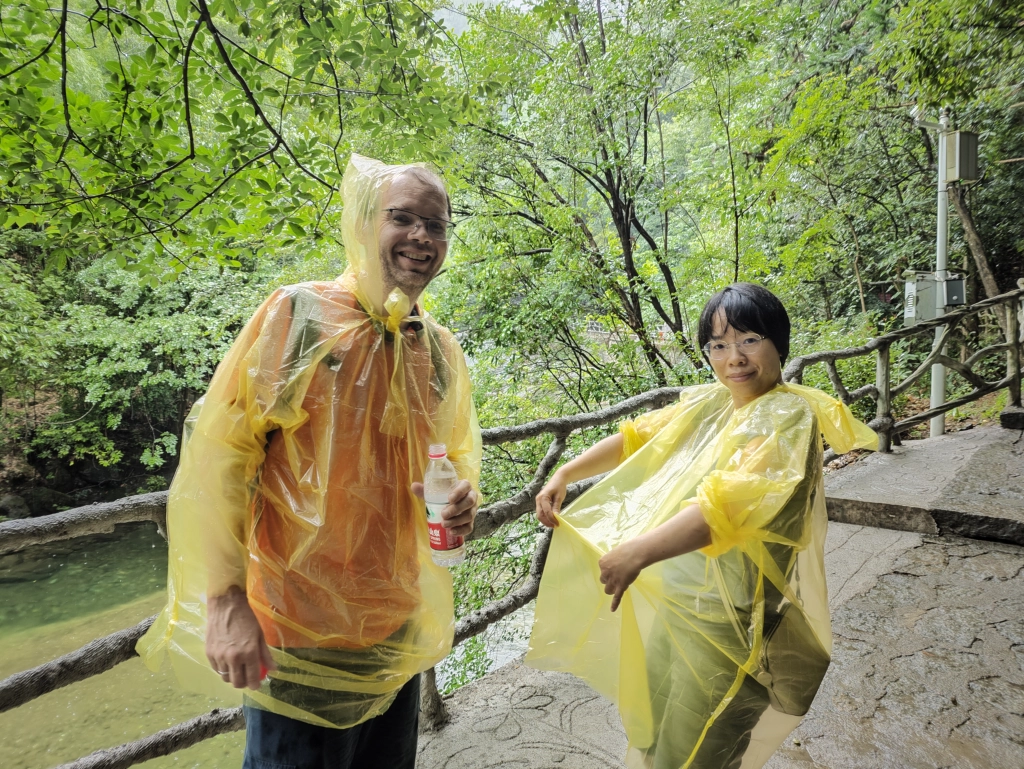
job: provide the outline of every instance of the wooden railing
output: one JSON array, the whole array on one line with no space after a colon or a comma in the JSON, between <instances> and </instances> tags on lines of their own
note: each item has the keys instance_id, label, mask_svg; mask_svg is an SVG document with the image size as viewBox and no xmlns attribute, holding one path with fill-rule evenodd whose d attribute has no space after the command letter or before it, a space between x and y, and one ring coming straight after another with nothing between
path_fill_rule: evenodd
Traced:
<instances>
[{"instance_id":1,"label":"wooden railing","mask_svg":"<svg viewBox=\"0 0 1024 769\"><path fill-rule=\"evenodd\" d=\"M914 426L1000 389L1008 388L1008 406L1019 409L1021 405L1020 328L1019 315L1024 286L1016 290L985 300L938 318L873 338L861 346L838 350L815 352L795 358L786 367L782 375L785 381L800 383L807 367L816 364L823 364L836 394L848 405L866 397L872 398L876 403L875 418L869 423L880 435L879 450L889 452L893 439ZM895 422L892 415L892 405L895 398L906 391L930 369L933 364L942 364L968 382L975 389L940 406ZM949 355L947 351L955 330L966 320L986 312L1002 314L999 325L1007 330L1002 342L985 346L971 353L962 361ZM900 340L932 333L937 326L942 330L931 351L912 373L894 385L892 379L890 352L892 344ZM849 390L841 379L835 361L869 355L876 354L876 381ZM1006 361L1006 376L996 380L987 380L975 370L983 361L1004 352Z\"/></svg>"},{"instance_id":2,"label":"wooden railing","mask_svg":"<svg viewBox=\"0 0 1024 769\"><path fill-rule=\"evenodd\" d=\"M875 400L875 418L870 424L879 434L879 450L888 451L894 438L916 424L1002 388L1007 388L1009 407L1021 408L1020 327L1018 316L1024 287L931 321L874 338L859 347L811 353L794 358L782 374L786 381L801 382L809 367L822 364L837 395L848 405L866 397ZM533 511L534 497L558 463L573 432L612 423L640 410L659 408L675 400L681 388L667 388L646 392L600 411L483 430L484 445L513 443L550 434L553 440L531 479L519 492L480 510L471 540L491 535L503 525ZM83 507L45 517L0 523L0 555L35 545L113 530L117 524L151 520L164 532L167 491ZM44 694L105 671L135 656L134 645L153 621L151 617L132 627L96 640L74 652L0 681L0 712L14 708ZM245 727L240 708L211 712L134 742L96 752L57 769L120 769L182 749L213 736ZM892 401L921 377L933 363L942 363L974 387L972 391L941 406L896 422L892 416ZM505 596L457 620L454 644L460 644L531 601L537 593L552 532L541 532L526 581ZM991 311L1004 313L1005 341L986 346L959 360L945 353L954 329L967 318ZM936 326L946 327L937 344L913 372L893 386L891 379L890 347L899 340L931 333ZM840 376L836 361L871 355L876 357L876 380L850 389ZM432 670L424 676L422 710L424 725L439 729L448 719ZM1006 357L1006 377L989 381L976 371L978 364L1002 352ZM598 479L590 479L569 486L566 504L577 497ZM828 451L826 461L836 456Z\"/></svg>"},{"instance_id":3,"label":"wooden railing","mask_svg":"<svg viewBox=\"0 0 1024 769\"><path fill-rule=\"evenodd\" d=\"M529 483L517 493L479 510L471 540L488 536L504 525L535 509L533 499L562 456L571 433L613 422L639 411L661 407L676 399L681 388L667 388L644 393L599 411L483 430L482 435L484 446L518 442L548 434L554 438ZM113 531L117 524L154 522L161 533L165 532L167 492L157 492L79 508L39 518L0 522L0 554L57 541ZM47 693L101 673L136 656L135 645L155 618L151 616L137 625L96 640L74 652L0 681L0 712L10 710ZM213 711L137 741L93 753L58 769L120 769L185 748L216 735L245 728L240 708ZM463 642L530 602L536 596L550 538L550 531L540 535L526 582L503 597L459 619L455 629L455 645ZM422 711L425 725L438 728L448 717L431 669L423 679ZM571 502L597 480L591 479L570 485L566 500Z\"/></svg>"}]
</instances>

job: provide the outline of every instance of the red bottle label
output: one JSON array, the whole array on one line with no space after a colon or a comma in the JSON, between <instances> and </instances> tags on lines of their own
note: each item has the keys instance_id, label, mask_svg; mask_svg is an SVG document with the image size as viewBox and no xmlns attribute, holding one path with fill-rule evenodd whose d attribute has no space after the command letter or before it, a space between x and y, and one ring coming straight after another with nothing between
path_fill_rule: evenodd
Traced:
<instances>
[{"instance_id":1,"label":"red bottle label","mask_svg":"<svg viewBox=\"0 0 1024 769\"><path fill-rule=\"evenodd\" d=\"M461 536L454 536L449 530L444 528L442 524L441 512L446 504L433 504L427 503L427 519L430 545L433 550L442 551L454 550L462 546L465 539Z\"/></svg>"},{"instance_id":2,"label":"red bottle label","mask_svg":"<svg viewBox=\"0 0 1024 769\"><path fill-rule=\"evenodd\" d=\"M464 542L464 537L452 535L449 530L444 528L442 524L428 521L429 541L432 549L442 551L453 550L462 546Z\"/></svg>"}]
</instances>

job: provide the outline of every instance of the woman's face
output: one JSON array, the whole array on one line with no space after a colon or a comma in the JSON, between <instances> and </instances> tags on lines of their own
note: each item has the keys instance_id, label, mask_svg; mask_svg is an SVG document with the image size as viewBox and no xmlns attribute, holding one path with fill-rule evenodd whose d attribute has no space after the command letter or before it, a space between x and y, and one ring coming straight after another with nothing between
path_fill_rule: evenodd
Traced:
<instances>
[{"instance_id":1,"label":"woman's face","mask_svg":"<svg viewBox=\"0 0 1024 769\"><path fill-rule=\"evenodd\" d=\"M743 341L751 338L760 339L760 335L752 332L740 332L729 325L723 310L715 316L710 345L726 345L722 359L711 356L711 365L717 377L731 392L735 406L739 408L759 397L781 382L781 360L776 347L770 339L764 338L753 352L743 350Z\"/></svg>"}]
</instances>

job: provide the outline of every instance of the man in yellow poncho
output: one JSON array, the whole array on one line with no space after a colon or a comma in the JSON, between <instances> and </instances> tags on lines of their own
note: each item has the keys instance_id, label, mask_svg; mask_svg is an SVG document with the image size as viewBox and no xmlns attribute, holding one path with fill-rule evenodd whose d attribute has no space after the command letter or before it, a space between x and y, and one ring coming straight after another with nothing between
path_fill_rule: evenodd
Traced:
<instances>
[{"instance_id":1,"label":"man in yellow poncho","mask_svg":"<svg viewBox=\"0 0 1024 769\"><path fill-rule=\"evenodd\" d=\"M420 673L450 652L454 628L451 575L431 561L424 506L418 498L430 443L444 443L461 479L442 514L445 526L456 535L470 533L476 512L481 444L464 355L454 337L417 306L418 297L444 263L452 224L447 191L438 176L423 166L391 166L353 155L344 178L342 231L349 267L338 280L279 288L256 312L216 371L206 395L194 406L168 505L169 603L137 648L154 669L168 652L181 682L192 688L219 694L246 687L246 767L291 766L335 769L415 766Z\"/></svg>"},{"instance_id":2,"label":"man in yellow poncho","mask_svg":"<svg viewBox=\"0 0 1024 769\"><path fill-rule=\"evenodd\" d=\"M607 438L558 470L537 498L537 515L543 524L556 527L541 583L527 663L539 668L575 673L617 704L629 739L628 766L656 769L756 769L762 766L809 709L830 661L831 637L823 559L826 525L821 433L837 452L877 447L877 436L839 402L811 388L781 383L781 369L789 350L790 321L780 301L763 287L739 282L712 296L701 316L698 339L720 383L686 388L676 404L623 424L618 435ZM609 474L559 516L567 484L608 470Z\"/></svg>"}]
</instances>

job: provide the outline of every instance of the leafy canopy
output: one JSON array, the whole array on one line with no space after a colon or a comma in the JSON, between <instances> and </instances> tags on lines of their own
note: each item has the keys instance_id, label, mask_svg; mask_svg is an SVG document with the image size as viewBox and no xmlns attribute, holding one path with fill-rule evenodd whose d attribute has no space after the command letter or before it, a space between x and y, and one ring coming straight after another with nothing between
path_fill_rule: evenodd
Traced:
<instances>
[{"instance_id":1,"label":"leafy canopy","mask_svg":"<svg viewBox=\"0 0 1024 769\"><path fill-rule=\"evenodd\" d=\"M437 47L448 33L425 7L409 0L379 3L278 0L65 0L57 7L43 0L4 3L0 40L0 225L34 228L47 234L51 264L62 269L74 255L111 255L155 279L170 266L172 275L207 259L236 267L242 257L299 242L313 252L331 244L339 183L350 150L353 127L362 144L395 158L434 158L439 132L472 112L478 88L449 88Z\"/></svg>"}]
</instances>

